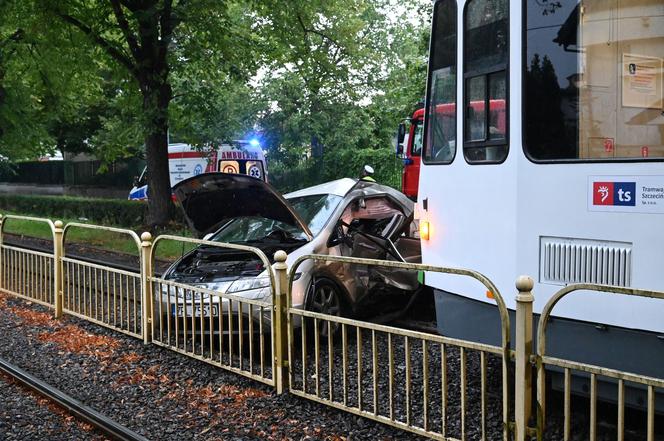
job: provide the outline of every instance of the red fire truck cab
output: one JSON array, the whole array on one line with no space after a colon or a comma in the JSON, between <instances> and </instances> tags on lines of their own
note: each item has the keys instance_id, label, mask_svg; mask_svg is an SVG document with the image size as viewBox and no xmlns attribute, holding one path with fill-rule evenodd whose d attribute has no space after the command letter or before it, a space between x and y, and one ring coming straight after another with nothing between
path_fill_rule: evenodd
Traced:
<instances>
[{"instance_id":1,"label":"red fire truck cab","mask_svg":"<svg viewBox=\"0 0 664 441\"><path fill-rule=\"evenodd\" d=\"M397 156L403 160L402 183L402 192L416 202L417 198L419 180L420 160L422 145L424 108L419 108L413 113L412 117L402 121L399 125L397 140Z\"/></svg>"}]
</instances>

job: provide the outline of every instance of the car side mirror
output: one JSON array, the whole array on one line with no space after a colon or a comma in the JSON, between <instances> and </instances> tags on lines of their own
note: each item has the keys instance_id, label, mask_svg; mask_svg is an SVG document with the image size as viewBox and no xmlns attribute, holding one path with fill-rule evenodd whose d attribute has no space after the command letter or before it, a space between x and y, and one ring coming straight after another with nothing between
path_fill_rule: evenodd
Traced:
<instances>
[{"instance_id":1,"label":"car side mirror","mask_svg":"<svg viewBox=\"0 0 664 441\"><path fill-rule=\"evenodd\" d=\"M396 144L396 153L397 157L402 157L404 150L404 146L403 146L405 138L406 132L406 127L403 121L398 126Z\"/></svg>"},{"instance_id":2,"label":"car side mirror","mask_svg":"<svg viewBox=\"0 0 664 441\"><path fill-rule=\"evenodd\" d=\"M404 123L405 122L401 122L398 127L397 136L397 140L399 144L403 144L405 137L406 131L406 127Z\"/></svg>"}]
</instances>

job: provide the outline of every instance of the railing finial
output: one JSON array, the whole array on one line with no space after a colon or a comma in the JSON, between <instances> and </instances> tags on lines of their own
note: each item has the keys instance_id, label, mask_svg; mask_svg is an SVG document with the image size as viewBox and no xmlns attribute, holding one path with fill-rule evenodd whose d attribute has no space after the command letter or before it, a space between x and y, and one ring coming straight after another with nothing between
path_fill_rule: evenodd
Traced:
<instances>
[{"instance_id":1,"label":"railing finial","mask_svg":"<svg viewBox=\"0 0 664 441\"><path fill-rule=\"evenodd\" d=\"M274 257L276 262L281 263L286 262L287 258L287 254L286 252L282 250L278 250L275 254Z\"/></svg>"},{"instance_id":2,"label":"railing finial","mask_svg":"<svg viewBox=\"0 0 664 441\"><path fill-rule=\"evenodd\" d=\"M152 241L152 237L151 233L147 232L143 232L140 237L141 241L144 242L150 242Z\"/></svg>"}]
</instances>

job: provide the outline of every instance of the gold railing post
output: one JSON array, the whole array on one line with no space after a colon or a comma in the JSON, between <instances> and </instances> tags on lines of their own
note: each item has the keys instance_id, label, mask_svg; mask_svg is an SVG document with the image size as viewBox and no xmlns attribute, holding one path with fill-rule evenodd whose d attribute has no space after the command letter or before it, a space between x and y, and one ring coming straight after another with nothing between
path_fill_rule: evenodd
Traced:
<instances>
[{"instance_id":1,"label":"gold railing post","mask_svg":"<svg viewBox=\"0 0 664 441\"><path fill-rule=\"evenodd\" d=\"M530 362L533 346L533 314L532 316L534 297L532 291L534 284L533 279L527 276L520 276L516 282L516 287L519 291L516 297L516 336L515 403L515 441L526 441L528 437L528 424L531 416L532 380L532 367Z\"/></svg>"},{"instance_id":2,"label":"gold railing post","mask_svg":"<svg viewBox=\"0 0 664 441\"><path fill-rule=\"evenodd\" d=\"M54 250L53 257L54 304L54 315L57 320L63 316L63 281L62 260L64 248L63 239L64 225L62 221L57 220L54 222L53 239Z\"/></svg>"},{"instance_id":3,"label":"gold railing post","mask_svg":"<svg viewBox=\"0 0 664 441\"><path fill-rule=\"evenodd\" d=\"M287 359L288 347L288 328L287 324L288 316L288 276L287 274L288 266L286 262L287 258L287 253L281 250L275 253L275 263L273 267L275 271L276 286L274 290L273 311L273 338L275 339L274 370L274 376L277 393L282 394L288 390L288 363Z\"/></svg>"},{"instance_id":4,"label":"gold railing post","mask_svg":"<svg viewBox=\"0 0 664 441\"><path fill-rule=\"evenodd\" d=\"M2 250L4 230L4 225L5 217L0 214L0 289L1 291L4 287L4 279L3 275L4 275L3 261L2 257L3 253Z\"/></svg>"},{"instance_id":5,"label":"gold railing post","mask_svg":"<svg viewBox=\"0 0 664 441\"><path fill-rule=\"evenodd\" d=\"M142 295L141 304L142 308L141 312L142 319L141 323L142 327L142 332L144 344L150 343L152 339L152 315L153 303L152 282L151 282L153 266L152 257L152 236L149 232L145 232L140 235L141 241L141 262L140 266L141 290Z\"/></svg>"}]
</instances>

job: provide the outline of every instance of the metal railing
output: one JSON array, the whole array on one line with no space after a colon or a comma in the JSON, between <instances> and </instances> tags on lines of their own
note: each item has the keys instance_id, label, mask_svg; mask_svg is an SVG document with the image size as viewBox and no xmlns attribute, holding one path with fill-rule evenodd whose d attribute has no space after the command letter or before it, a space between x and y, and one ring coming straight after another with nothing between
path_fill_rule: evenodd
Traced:
<instances>
[{"instance_id":1,"label":"metal railing","mask_svg":"<svg viewBox=\"0 0 664 441\"><path fill-rule=\"evenodd\" d=\"M546 381L548 368L559 370L564 378L564 440L572 439L572 376L585 376L589 382L589 440L597 439L598 390L600 381L613 381L617 391L617 440L625 439L626 389L638 385L646 396L645 439L655 441L655 405L664 390L664 380L551 356L546 353L547 326L555 305L565 296L578 290L664 299L664 293L611 286L576 284L560 290L547 303L539 320L537 350L533 346L533 280L526 276L518 277L514 349L510 349L510 320L503 298L494 284L480 273L470 270L357 258L311 255L300 257L288 268L284 251L276 252L273 266L266 255L256 248L164 235L153 241L149 232L139 236L129 230L74 223L64 226L61 221L10 215L0 217L0 290L52 308L57 319L63 312L105 326L275 387L277 393L286 392L427 437L445 440L463 440L470 437L524 441L535 435L542 440L546 429ZM293 308L290 302L298 267L308 260L441 273L473 278L492 292L501 318L501 346L494 346ZM209 246L254 254L261 262L270 286L264 296L248 299L245 292L222 292L153 275L158 244L169 239L193 246ZM127 236L138 248L140 263L131 271L63 254L67 232L73 228L100 230ZM33 250L3 242L6 223L11 220L46 223L53 236L53 252ZM532 398L534 365L537 369L537 427L528 427L533 407ZM470 423L469 415L480 415L477 423Z\"/></svg>"},{"instance_id":2,"label":"metal railing","mask_svg":"<svg viewBox=\"0 0 664 441\"><path fill-rule=\"evenodd\" d=\"M507 440L509 436L510 410L509 390L510 328L508 312L502 297L496 286L482 274L470 270L359 258L317 255L308 255L298 258L292 265L289 275L289 292L291 291L297 269L305 261L330 262L417 271L444 273L473 278L493 293L501 319L502 346L493 346L297 309L288 304L288 356L290 393L412 432L440 440L465 440L467 436L466 420L470 412L480 414L480 432L482 440L493 439L489 434L488 381L492 370L488 363L491 356L499 363L501 374L502 439ZM448 373L451 363L459 366L458 390L452 391L455 382ZM470 382L479 383L479 394L470 395L468 386ZM452 431L450 421L456 417L460 422L460 429ZM452 410L449 405L453 394L458 396L458 405ZM475 364L470 367L469 358L475 354ZM334 338L335 328L340 336L341 342ZM297 332L294 323L301 324Z\"/></svg>"},{"instance_id":3,"label":"metal railing","mask_svg":"<svg viewBox=\"0 0 664 441\"><path fill-rule=\"evenodd\" d=\"M548 356L546 352L547 344L547 329L553 309L560 300L572 293L582 291L598 292L604 295L623 295L664 300L664 292L594 284L572 284L560 290L552 296L543 309L540 319L537 332L537 403L538 414L537 429L538 440L544 439L546 423L546 371L552 367L562 369L564 377L564 410L563 435L565 441L572 439L571 383L573 374L589 377L589 441L597 441L598 387L598 381L617 382L617 407L616 438L620 441L625 440L625 400L626 382L632 387L641 387L647 390L646 406L647 410L646 423L646 432L647 441L655 441L655 392L664 393L664 378L655 378L584 363Z\"/></svg>"},{"instance_id":4,"label":"metal railing","mask_svg":"<svg viewBox=\"0 0 664 441\"><path fill-rule=\"evenodd\" d=\"M4 242L5 228L7 221L16 220L26 221L46 224L54 237L61 232L62 223L34 217L11 215L0 216L0 289L19 297L38 303L51 308L55 308L55 293L60 281L55 280L54 267L54 262L58 260L57 252L59 251L55 245L53 253L46 253L9 245Z\"/></svg>"},{"instance_id":5,"label":"metal railing","mask_svg":"<svg viewBox=\"0 0 664 441\"><path fill-rule=\"evenodd\" d=\"M151 308L151 341L158 345L267 384L274 384L272 355L274 351L273 326L273 302L275 278L270 261L259 248L165 235L156 238L152 245L147 245L150 250L146 266L150 272L147 278L149 289L147 297ZM260 260L269 280L269 286L261 288L268 299L252 299L175 281L151 275L155 260L155 252L159 243L166 240L221 249L241 251L254 254Z\"/></svg>"},{"instance_id":6,"label":"metal railing","mask_svg":"<svg viewBox=\"0 0 664 441\"><path fill-rule=\"evenodd\" d=\"M141 282L143 271L140 267L134 272L119 269L106 265L66 256L67 235L73 228L102 231L125 236L135 244L137 253L141 251L141 241L136 233L130 230L79 223L69 223L64 228L61 237L56 236L56 247L61 249L61 259L56 267L61 275L62 284L60 291L63 312L116 330L138 338L143 336L143 295Z\"/></svg>"}]
</instances>

